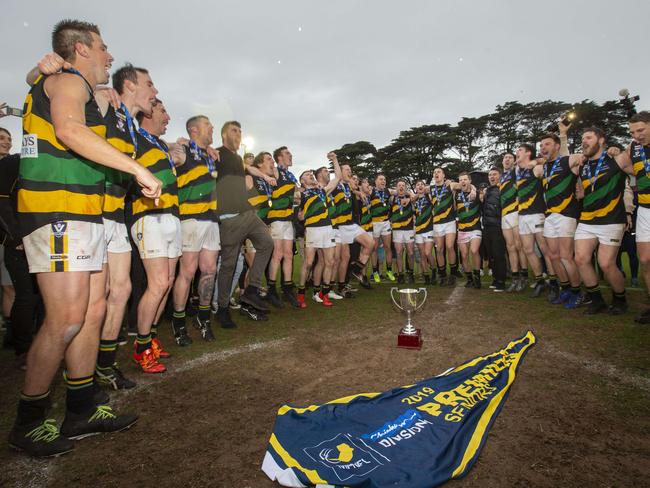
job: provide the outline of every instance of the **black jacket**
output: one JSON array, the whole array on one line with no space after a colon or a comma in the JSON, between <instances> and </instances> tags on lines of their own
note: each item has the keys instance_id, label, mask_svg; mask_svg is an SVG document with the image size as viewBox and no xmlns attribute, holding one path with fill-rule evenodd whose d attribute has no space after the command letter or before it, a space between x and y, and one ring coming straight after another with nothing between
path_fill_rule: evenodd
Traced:
<instances>
[{"instance_id":1,"label":"black jacket","mask_svg":"<svg viewBox=\"0 0 650 488\"><path fill-rule=\"evenodd\" d=\"M20 154L13 154L0 159L0 244L14 248L21 243L18 231L18 225L16 209L16 181L18 177L20 158Z\"/></svg>"},{"instance_id":2,"label":"black jacket","mask_svg":"<svg viewBox=\"0 0 650 488\"><path fill-rule=\"evenodd\" d=\"M501 216L500 193L498 185L487 187L483 203L483 224L484 228L491 227L501 227Z\"/></svg>"}]
</instances>

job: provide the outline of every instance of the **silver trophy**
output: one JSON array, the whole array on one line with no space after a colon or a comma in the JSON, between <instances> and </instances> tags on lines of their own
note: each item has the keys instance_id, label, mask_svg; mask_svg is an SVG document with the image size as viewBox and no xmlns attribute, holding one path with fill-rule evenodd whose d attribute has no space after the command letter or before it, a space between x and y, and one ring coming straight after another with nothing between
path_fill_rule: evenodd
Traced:
<instances>
[{"instance_id":1,"label":"silver trophy","mask_svg":"<svg viewBox=\"0 0 650 488\"><path fill-rule=\"evenodd\" d=\"M426 288L413 289L409 288L403 289L399 289L394 286L391 290L391 297L396 307L407 314L407 322L400 332L398 339L398 347L410 348L415 349L420 349L422 344L421 330L414 327L411 321L411 315L423 307L428 295ZM423 292L423 298L418 304L418 298ZM395 297L395 292L398 293L399 301Z\"/></svg>"}]
</instances>

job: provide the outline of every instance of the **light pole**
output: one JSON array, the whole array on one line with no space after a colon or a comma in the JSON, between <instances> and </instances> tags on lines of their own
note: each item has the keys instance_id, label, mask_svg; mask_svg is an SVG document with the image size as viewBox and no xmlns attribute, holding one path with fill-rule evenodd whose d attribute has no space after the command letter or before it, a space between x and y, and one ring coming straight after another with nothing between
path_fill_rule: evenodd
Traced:
<instances>
[{"instance_id":1,"label":"light pole","mask_svg":"<svg viewBox=\"0 0 650 488\"><path fill-rule=\"evenodd\" d=\"M242 156L246 154L248 152L252 151L254 146L254 138L251 136L247 136L242 139L241 143L242 151Z\"/></svg>"}]
</instances>

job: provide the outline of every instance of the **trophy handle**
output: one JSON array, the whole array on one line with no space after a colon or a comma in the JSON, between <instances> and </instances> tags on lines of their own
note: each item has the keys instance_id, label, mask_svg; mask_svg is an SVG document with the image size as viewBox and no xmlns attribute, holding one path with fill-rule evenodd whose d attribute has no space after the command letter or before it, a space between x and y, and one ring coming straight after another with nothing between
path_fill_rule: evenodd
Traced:
<instances>
[{"instance_id":1,"label":"trophy handle","mask_svg":"<svg viewBox=\"0 0 650 488\"><path fill-rule=\"evenodd\" d=\"M424 292L424 297L422 301L418 306L417 304L415 311L418 311L425 303L427 299L428 295L427 289L423 287L419 289L419 292Z\"/></svg>"},{"instance_id":2,"label":"trophy handle","mask_svg":"<svg viewBox=\"0 0 650 488\"><path fill-rule=\"evenodd\" d=\"M396 287L392 287L390 292L391 298L393 302L398 309L403 310L402 308L396 300L395 302L394 296L394 292L400 290Z\"/></svg>"}]
</instances>

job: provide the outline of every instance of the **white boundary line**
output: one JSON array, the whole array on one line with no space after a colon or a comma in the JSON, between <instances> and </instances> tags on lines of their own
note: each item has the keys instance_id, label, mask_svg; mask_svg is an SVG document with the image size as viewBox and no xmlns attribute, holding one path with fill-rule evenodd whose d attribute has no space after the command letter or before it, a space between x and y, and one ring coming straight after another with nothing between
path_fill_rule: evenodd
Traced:
<instances>
[{"instance_id":1,"label":"white boundary line","mask_svg":"<svg viewBox=\"0 0 650 488\"><path fill-rule=\"evenodd\" d=\"M200 356L181 363L177 367L173 367L164 374L149 378L144 382L140 382L136 388L120 392L112 398L111 405L119 405L129 396L145 390L157 384L198 367L225 360L233 356L273 348L290 343L294 340L290 338L284 338L263 342L255 342L247 345L219 351L205 353ZM20 488L39 488L48 486L58 466L58 458L48 459L38 459L19 454L16 458L3 467L5 473L23 473L22 480L28 480L27 484L21 481ZM74 452L68 455L74 456Z\"/></svg>"}]
</instances>

